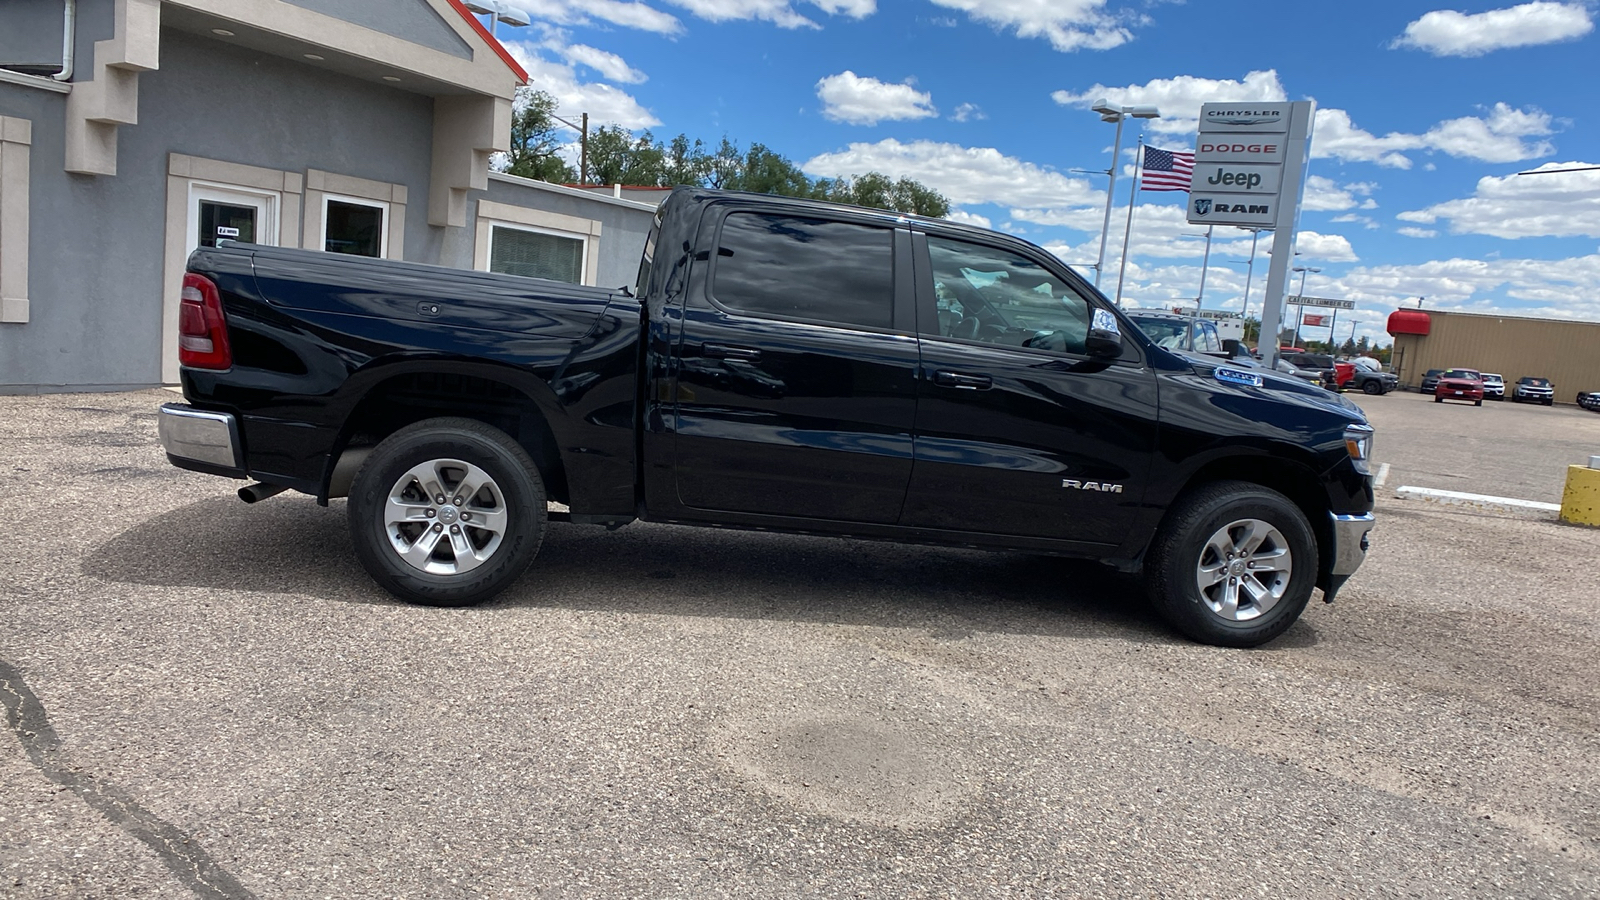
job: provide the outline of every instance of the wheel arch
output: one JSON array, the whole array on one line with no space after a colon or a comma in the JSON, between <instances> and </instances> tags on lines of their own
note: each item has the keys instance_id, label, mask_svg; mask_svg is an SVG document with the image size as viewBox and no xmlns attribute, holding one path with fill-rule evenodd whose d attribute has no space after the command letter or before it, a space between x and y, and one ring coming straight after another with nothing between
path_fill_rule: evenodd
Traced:
<instances>
[{"instance_id":1,"label":"wheel arch","mask_svg":"<svg viewBox=\"0 0 1600 900\"><path fill-rule=\"evenodd\" d=\"M319 502L346 495L356 470L377 443L402 428L425 419L450 416L470 418L498 428L523 447L536 464L551 499L569 502L568 481L557 430L565 420L562 409L546 383L532 373L508 365L457 359L407 360L373 363L352 375L341 392L346 412L323 471Z\"/></svg>"}]
</instances>

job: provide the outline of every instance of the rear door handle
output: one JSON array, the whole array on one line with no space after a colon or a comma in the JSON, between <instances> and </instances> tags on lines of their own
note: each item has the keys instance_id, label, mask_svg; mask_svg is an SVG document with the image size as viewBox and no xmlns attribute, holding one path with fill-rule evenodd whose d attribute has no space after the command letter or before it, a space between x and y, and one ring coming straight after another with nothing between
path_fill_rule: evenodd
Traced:
<instances>
[{"instance_id":1,"label":"rear door handle","mask_svg":"<svg viewBox=\"0 0 1600 900\"><path fill-rule=\"evenodd\" d=\"M704 358L754 361L760 359L761 351L754 348L741 347L708 343L703 346L703 354Z\"/></svg>"},{"instance_id":2,"label":"rear door handle","mask_svg":"<svg viewBox=\"0 0 1600 900\"><path fill-rule=\"evenodd\" d=\"M968 390L987 390L992 388L993 382L991 377L986 375L972 375L949 371L937 371L935 375L935 383L941 386L951 387Z\"/></svg>"}]
</instances>

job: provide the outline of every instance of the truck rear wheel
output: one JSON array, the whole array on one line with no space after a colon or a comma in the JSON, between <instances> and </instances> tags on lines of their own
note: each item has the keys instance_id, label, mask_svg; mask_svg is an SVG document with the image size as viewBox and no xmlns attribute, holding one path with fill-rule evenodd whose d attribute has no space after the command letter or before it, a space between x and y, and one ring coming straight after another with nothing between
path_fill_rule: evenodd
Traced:
<instances>
[{"instance_id":1,"label":"truck rear wheel","mask_svg":"<svg viewBox=\"0 0 1600 900\"><path fill-rule=\"evenodd\" d=\"M1284 495L1249 482L1226 481L1209 483L1185 494L1173 507L1151 547L1146 566L1147 591L1154 606L1173 627L1197 642L1228 647L1254 647L1278 637L1293 624L1305 607L1313 590L1318 562L1316 539L1302 511Z\"/></svg>"},{"instance_id":2,"label":"truck rear wheel","mask_svg":"<svg viewBox=\"0 0 1600 900\"><path fill-rule=\"evenodd\" d=\"M1379 381L1373 380L1368 380L1363 383L1362 388L1363 392L1369 395L1379 395L1383 393L1383 386Z\"/></svg>"},{"instance_id":3,"label":"truck rear wheel","mask_svg":"<svg viewBox=\"0 0 1600 900\"><path fill-rule=\"evenodd\" d=\"M504 589L524 571L538 552L546 524L546 494L536 466L523 448L498 429L472 419L437 417L402 428L377 446L356 475L349 497L349 525L356 554L371 577L393 595L410 602L438 606L465 606L485 601Z\"/></svg>"}]
</instances>

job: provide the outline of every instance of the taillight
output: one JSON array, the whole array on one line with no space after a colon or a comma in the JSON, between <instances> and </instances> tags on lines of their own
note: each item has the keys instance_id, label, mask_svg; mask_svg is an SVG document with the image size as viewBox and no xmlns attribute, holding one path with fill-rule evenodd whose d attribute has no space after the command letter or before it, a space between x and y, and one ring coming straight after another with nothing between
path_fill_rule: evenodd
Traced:
<instances>
[{"instance_id":1,"label":"taillight","mask_svg":"<svg viewBox=\"0 0 1600 900\"><path fill-rule=\"evenodd\" d=\"M225 319L217 287L209 278L193 273L185 273L183 281L179 321L179 361L182 366L201 369L224 370L231 368L231 352L228 341Z\"/></svg>"}]
</instances>

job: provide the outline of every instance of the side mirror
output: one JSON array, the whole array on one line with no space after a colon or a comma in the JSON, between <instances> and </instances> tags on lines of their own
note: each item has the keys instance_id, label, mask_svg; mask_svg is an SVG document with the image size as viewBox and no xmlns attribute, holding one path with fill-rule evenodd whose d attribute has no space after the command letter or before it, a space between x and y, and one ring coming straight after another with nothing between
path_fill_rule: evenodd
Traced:
<instances>
[{"instance_id":1,"label":"side mirror","mask_svg":"<svg viewBox=\"0 0 1600 900\"><path fill-rule=\"evenodd\" d=\"M1118 321L1112 313L1103 309L1094 309L1086 340L1086 353L1090 356L1098 358L1116 358L1122 354L1122 340Z\"/></svg>"}]
</instances>

